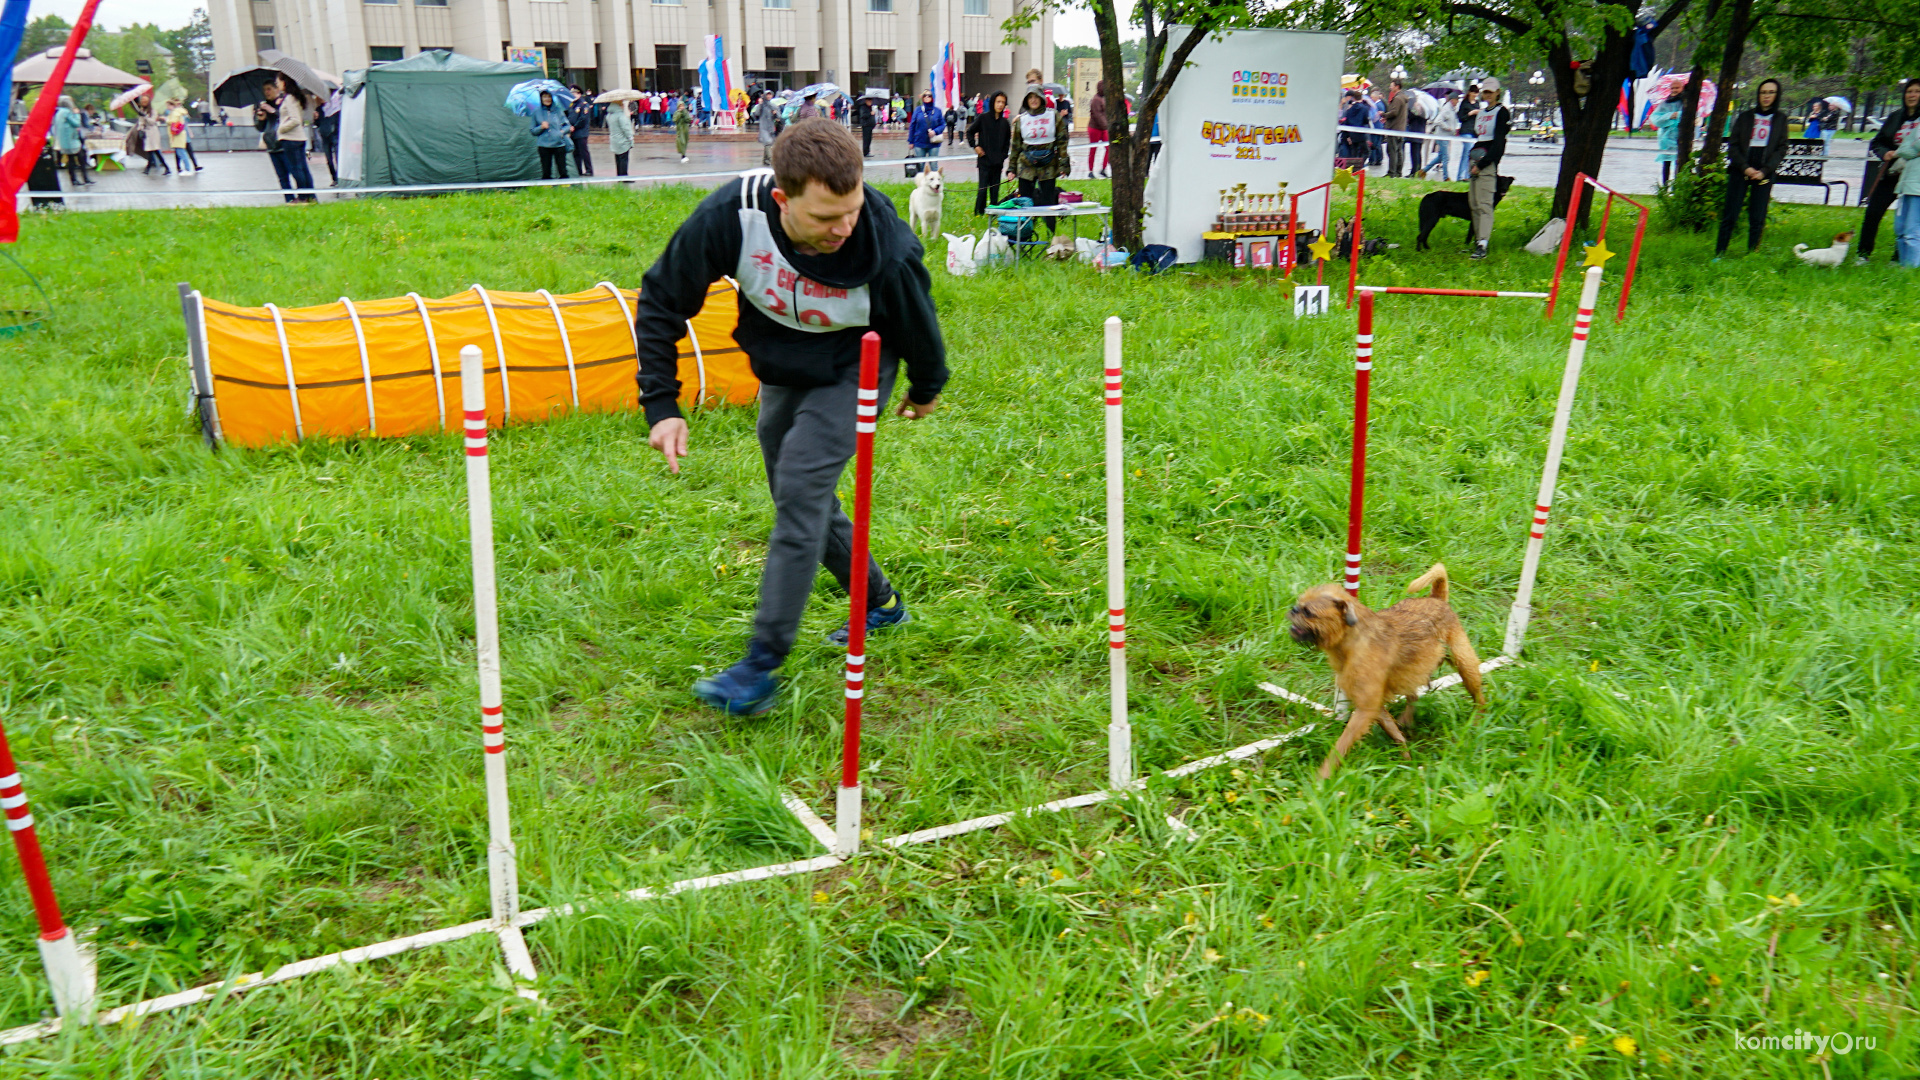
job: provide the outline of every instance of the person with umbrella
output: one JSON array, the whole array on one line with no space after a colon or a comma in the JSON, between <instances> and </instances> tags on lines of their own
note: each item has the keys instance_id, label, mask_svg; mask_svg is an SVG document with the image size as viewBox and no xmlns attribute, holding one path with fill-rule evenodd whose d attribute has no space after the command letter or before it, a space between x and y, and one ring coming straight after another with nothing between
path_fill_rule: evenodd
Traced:
<instances>
[{"instance_id":1,"label":"person with umbrella","mask_svg":"<svg viewBox=\"0 0 1920 1080\"><path fill-rule=\"evenodd\" d=\"M816 102L816 95L812 93L806 93L796 113L796 120L801 120L820 117L820 111Z\"/></svg>"},{"instance_id":2,"label":"person with umbrella","mask_svg":"<svg viewBox=\"0 0 1920 1080\"><path fill-rule=\"evenodd\" d=\"M560 180L568 179L566 157L571 144L570 134L572 127L564 110L557 105L552 90L542 89L538 95L538 105L529 113L530 131L535 138L540 161L543 180L553 179L556 170Z\"/></svg>"},{"instance_id":3,"label":"person with umbrella","mask_svg":"<svg viewBox=\"0 0 1920 1080\"><path fill-rule=\"evenodd\" d=\"M566 117L570 127L570 137L577 174L584 177L594 175L588 143L591 125L592 103L578 86L571 88L573 98L566 108Z\"/></svg>"},{"instance_id":4,"label":"person with umbrella","mask_svg":"<svg viewBox=\"0 0 1920 1080\"><path fill-rule=\"evenodd\" d=\"M871 142L876 122L873 101L864 94L854 102L854 122L860 128L863 157L871 157Z\"/></svg>"},{"instance_id":5,"label":"person with umbrella","mask_svg":"<svg viewBox=\"0 0 1920 1080\"><path fill-rule=\"evenodd\" d=\"M1684 102L1680 96L1670 93L1652 112L1649 119L1651 124L1657 131L1657 152L1656 157L1661 169L1661 187L1666 187L1670 182L1672 168L1677 159L1678 145L1678 132L1684 113Z\"/></svg>"},{"instance_id":6,"label":"person with umbrella","mask_svg":"<svg viewBox=\"0 0 1920 1080\"><path fill-rule=\"evenodd\" d=\"M609 135L609 149L613 156L617 176L628 176L629 156L635 143L634 127L628 109L631 98L621 97L607 103L606 123Z\"/></svg>"}]
</instances>

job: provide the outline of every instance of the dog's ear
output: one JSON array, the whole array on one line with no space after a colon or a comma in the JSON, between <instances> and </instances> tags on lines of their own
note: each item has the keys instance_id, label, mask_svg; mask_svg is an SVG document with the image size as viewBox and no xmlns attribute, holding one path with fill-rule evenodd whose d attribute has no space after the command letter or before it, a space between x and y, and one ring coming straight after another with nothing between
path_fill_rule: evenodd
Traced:
<instances>
[{"instance_id":1,"label":"dog's ear","mask_svg":"<svg viewBox=\"0 0 1920 1080\"><path fill-rule=\"evenodd\" d=\"M1344 623L1348 626L1357 626L1357 618L1352 604L1347 597L1335 597L1333 603L1338 607L1342 613Z\"/></svg>"}]
</instances>

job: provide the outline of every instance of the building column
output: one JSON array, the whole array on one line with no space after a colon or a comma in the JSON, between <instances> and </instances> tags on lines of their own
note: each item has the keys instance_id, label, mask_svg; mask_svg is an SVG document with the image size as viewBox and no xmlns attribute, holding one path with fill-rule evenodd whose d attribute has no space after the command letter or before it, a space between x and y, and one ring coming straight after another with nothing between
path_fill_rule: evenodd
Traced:
<instances>
[{"instance_id":1,"label":"building column","mask_svg":"<svg viewBox=\"0 0 1920 1080\"><path fill-rule=\"evenodd\" d=\"M626 0L601 0L596 6L600 10L601 19L598 29L599 45L599 77L602 91L617 89L634 89L632 82L633 56L630 12Z\"/></svg>"}]
</instances>

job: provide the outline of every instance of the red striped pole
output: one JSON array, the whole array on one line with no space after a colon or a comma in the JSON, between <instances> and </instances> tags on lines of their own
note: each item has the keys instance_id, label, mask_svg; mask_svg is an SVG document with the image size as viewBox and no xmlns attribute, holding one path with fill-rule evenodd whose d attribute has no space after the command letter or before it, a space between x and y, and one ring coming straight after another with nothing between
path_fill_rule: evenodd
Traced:
<instances>
[{"instance_id":1,"label":"red striped pole","mask_svg":"<svg viewBox=\"0 0 1920 1080\"><path fill-rule=\"evenodd\" d=\"M1537 577L1545 530L1554 496L1575 397L1601 279L1601 268L1596 266L1586 270L1580 301L1550 435L1542 478L1533 512L1520 582L1510 613L1503 651L1506 656L1517 658L1521 652L1530 615L1530 599Z\"/></svg>"},{"instance_id":2,"label":"red striped pole","mask_svg":"<svg viewBox=\"0 0 1920 1080\"><path fill-rule=\"evenodd\" d=\"M38 943L56 1007L61 1016L91 1017L94 1003L95 973L91 954L80 946L75 934L66 926L52 886L21 777L7 741L4 725L0 725L0 804L15 845L40 930Z\"/></svg>"},{"instance_id":3,"label":"red striped pole","mask_svg":"<svg viewBox=\"0 0 1920 1080\"><path fill-rule=\"evenodd\" d=\"M481 350L470 344L460 350L460 367L469 503L469 519L484 769L489 825L488 860L492 919L502 928L509 926L518 913L516 852L511 833L504 753L504 724L501 685L485 378Z\"/></svg>"},{"instance_id":4,"label":"red striped pole","mask_svg":"<svg viewBox=\"0 0 1920 1080\"><path fill-rule=\"evenodd\" d=\"M1369 290L1360 292L1356 343L1355 412L1351 466L1349 521L1345 574L1345 591L1357 598L1360 572L1368 409L1373 348L1373 318L1374 296Z\"/></svg>"},{"instance_id":5,"label":"red striped pole","mask_svg":"<svg viewBox=\"0 0 1920 1080\"><path fill-rule=\"evenodd\" d=\"M862 805L859 777L860 730L865 682L865 642L873 453L873 442L879 407L879 335L869 330L862 339L856 422L855 496L849 578L850 612L846 671L842 774L836 802L835 855L849 856L859 851Z\"/></svg>"},{"instance_id":6,"label":"red striped pole","mask_svg":"<svg viewBox=\"0 0 1920 1080\"><path fill-rule=\"evenodd\" d=\"M1108 760L1110 789L1119 789L1133 782L1133 761L1128 703L1125 603L1124 508L1124 461L1122 400L1122 321L1112 316L1105 322L1105 376L1106 464L1110 710Z\"/></svg>"},{"instance_id":7,"label":"red striped pole","mask_svg":"<svg viewBox=\"0 0 1920 1080\"><path fill-rule=\"evenodd\" d=\"M1363 222L1365 202L1365 192L1367 175L1364 169L1357 170L1358 182L1356 201L1356 209L1350 255L1348 306L1352 306L1357 284L1357 272L1363 249Z\"/></svg>"},{"instance_id":8,"label":"red striped pole","mask_svg":"<svg viewBox=\"0 0 1920 1080\"><path fill-rule=\"evenodd\" d=\"M1623 279L1623 283L1616 316L1616 323L1623 323L1632 287L1634 275L1647 223L1647 213L1643 207L1638 219Z\"/></svg>"},{"instance_id":9,"label":"red striped pole","mask_svg":"<svg viewBox=\"0 0 1920 1080\"><path fill-rule=\"evenodd\" d=\"M1290 276L1295 268L1296 236L1296 228L1299 194L1291 194L1289 198L1288 227L1283 267L1286 275Z\"/></svg>"}]
</instances>

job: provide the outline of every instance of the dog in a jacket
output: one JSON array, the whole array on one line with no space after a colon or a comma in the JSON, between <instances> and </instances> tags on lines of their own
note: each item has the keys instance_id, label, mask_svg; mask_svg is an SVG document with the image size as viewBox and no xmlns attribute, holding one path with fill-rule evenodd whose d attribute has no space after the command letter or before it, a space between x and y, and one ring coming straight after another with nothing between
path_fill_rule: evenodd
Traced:
<instances>
[{"instance_id":1,"label":"dog in a jacket","mask_svg":"<svg viewBox=\"0 0 1920 1080\"><path fill-rule=\"evenodd\" d=\"M1458 618L1447 602L1448 580L1445 565L1437 563L1407 586L1408 594L1431 586L1431 595L1404 600L1383 611L1373 611L1347 595L1341 584L1320 585L1302 594L1289 612L1289 633L1297 641L1325 651L1334 672L1336 684L1349 701L1352 710L1347 725L1318 771L1322 780L1329 778L1347 752L1378 721L1404 750L1406 740L1401 728L1411 724L1416 699L1443 657L1448 656L1479 709L1485 706L1479 659ZM1385 708L1387 703L1402 696L1407 700L1397 726Z\"/></svg>"},{"instance_id":2,"label":"dog in a jacket","mask_svg":"<svg viewBox=\"0 0 1920 1080\"><path fill-rule=\"evenodd\" d=\"M1435 191L1424 196L1418 207L1419 231L1416 242L1416 250L1428 250L1428 237L1439 223L1449 217L1457 217L1471 222L1471 207L1468 193L1463 191ZM1503 200L1513 182L1513 176L1497 176L1494 200L1496 206Z\"/></svg>"}]
</instances>

